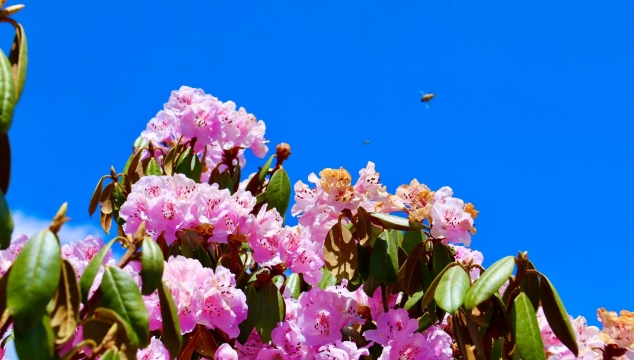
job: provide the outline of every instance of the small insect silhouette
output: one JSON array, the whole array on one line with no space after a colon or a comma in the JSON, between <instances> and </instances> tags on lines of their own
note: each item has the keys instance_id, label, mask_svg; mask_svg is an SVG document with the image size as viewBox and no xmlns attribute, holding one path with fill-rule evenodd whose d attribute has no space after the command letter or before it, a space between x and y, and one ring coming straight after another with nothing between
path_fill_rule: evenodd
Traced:
<instances>
[{"instance_id":1,"label":"small insect silhouette","mask_svg":"<svg viewBox=\"0 0 634 360\"><path fill-rule=\"evenodd\" d=\"M421 102L426 103L432 100L435 96L435 94L433 93L424 93L421 91L422 96L421 98Z\"/></svg>"},{"instance_id":2,"label":"small insect silhouette","mask_svg":"<svg viewBox=\"0 0 634 360\"><path fill-rule=\"evenodd\" d=\"M363 145L367 145L371 143L370 142L369 140L365 140L363 143Z\"/></svg>"}]
</instances>

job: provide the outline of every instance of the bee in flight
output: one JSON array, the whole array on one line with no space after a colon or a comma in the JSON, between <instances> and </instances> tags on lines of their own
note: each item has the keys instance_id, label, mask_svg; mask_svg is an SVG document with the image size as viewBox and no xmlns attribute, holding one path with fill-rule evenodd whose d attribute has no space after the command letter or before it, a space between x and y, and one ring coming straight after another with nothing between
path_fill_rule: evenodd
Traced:
<instances>
[{"instance_id":1,"label":"bee in flight","mask_svg":"<svg viewBox=\"0 0 634 360\"><path fill-rule=\"evenodd\" d=\"M433 93L423 93L421 90L421 96L422 94L421 101L421 102L426 103L432 100L435 96L435 94Z\"/></svg>"},{"instance_id":2,"label":"bee in flight","mask_svg":"<svg viewBox=\"0 0 634 360\"><path fill-rule=\"evenodd\" d=\"M371 143L370 142L369 140L365 140L363 143L363 145L367 145Z\"/></svg>"}]
</instances>

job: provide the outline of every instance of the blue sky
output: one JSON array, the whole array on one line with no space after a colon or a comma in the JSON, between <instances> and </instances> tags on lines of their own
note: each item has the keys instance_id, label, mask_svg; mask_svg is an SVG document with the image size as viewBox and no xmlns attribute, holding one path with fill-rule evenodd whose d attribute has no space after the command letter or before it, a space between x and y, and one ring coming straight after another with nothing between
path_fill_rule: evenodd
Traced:
<instances>
[{"instance_id":1,"label":"blue sky","mask_svg":"<svg viewBox=\"0 0 634 360\"><path fill-rule=\"evenodd\" d=\"M557 3L543 1L497 2L381 2L375 1L271 2L73 1L31 1L17 18L24 25L30 45L27 83L10 132L14 166L8 199L12 208L34 218L49 219L66 200L75 226L99 225L87 215L88 202L98 178L112 165L121 170L130 152L132 142L168 98L170 91L184 85L199 87L225 101L232 100L266 122L271 143L289 142L294 152L286 167L294 183L326 167L346 167L354 176L369 160L374 161L389 191L415 178L435 189L448 184L459 198L474 203L480 214L472 246L484 253L486 266L504 256L527 250L535 265L552 279L572 316L582 315L595 325L597 307L615 310L632 309L631 266L627 256L634 216L632 121L634 98L634 4L628 1ZM419 89L438 94L429 109L419 102ZM3 49L7 50L13 37L7 24L0 31ZM264 161L248 158L250 171Z\"/></svg>"}]
</instances>

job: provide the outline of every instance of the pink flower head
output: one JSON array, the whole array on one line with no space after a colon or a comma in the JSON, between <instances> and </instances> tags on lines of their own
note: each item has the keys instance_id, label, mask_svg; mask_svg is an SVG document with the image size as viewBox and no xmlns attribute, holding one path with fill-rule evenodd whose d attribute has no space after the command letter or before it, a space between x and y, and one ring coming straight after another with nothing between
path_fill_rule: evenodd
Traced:
<instances>
[{"instance_id":1,"label":"pink flower head","mask_svg":"<svg viewBox=\"0 0 634 360\"><path fill-rule=\"evenodd\" d=\"M238 353L227 343L223 343L216 351L214 355L214 360L238 360Z\"/></svg>"},{"instance_id":2,"label":"pink flower head","mask_svg":"<svg viewBox=\"0 0 634 360\"><path fill-rule=\"evenodd\" d=\"M463 209L465 204L462 200L455 198L446 198L443 202L439 201L434 203L431 210L433 225L431 231L431 235L437 238L444 237L446 242L457 243L462 243L469 247L471 239L470 232L473 228L473 219L470 214L466 213Z\"/></svg>"},{"instance_id":3,"label":"pink flower head","mask_svg":"<svg viewBox=\"0 0 634 360\"><path fill-rule=\"evenodd\" d=\"M273 344L284 351L291 359L300 359L306 352L306 346L304 345L305 339L301 333L295 321L290 321L286 321L278 323L278 326L272 331L271 335Z\"/></svg>"},{"instance_id":4,"label":"pink flower head","mask_svg":"<svg viewBox=\"0 0 634 360\"><path fill-rule=\"evenodd\" d=\"M246 319L248 312L248 308L246 304L246 295L240 290L235 288L235 275L225 268L219 265L215 270L215 274L209 269L211 273L210 279L202 284L202 289L204 301L202 306L202 310L199 315L199 323L211 328L218 328L224 331L231 338L236 338L239 334L238 324Z\"/></svg>"},{"instance_id":5,"label":"pink flower head","mask_svg":"<svg viewBox=\"0 0 634 360\"><path fill-rule=\"evenodd\" d=\"M330 344L320 347L315 355L314 360L330 360L334 359L341 360L358 360L361 356L365 356L369 355L369 350L365 348L358 349L355 343L348 341L343 341L337 340L334 344Z\"/></svg>"},{"instance_id":6,"label":"pink flower head","mask_svg":"<svg viewBox=\"0 0 634 360\"><path fill-rule=\"evenodd\" d=\"M104 245L102 240L89 235L83 240L62 245L61 250L61 254L62 258L68 260L71 264L76 273L77 279L79 279L90 262L93 258L101 249ZM104 262L108 262L110 259L112 251L110 249L104 258Z\"/></svg>"},{"instance_id":7,"label":"pink flower head","mask_svg":"<svg viewBox=\"0 0 634 360\"><path fill-rule=\"evenodd\" d=\"M153 337L150 342L149 346L146 348L138 350L137 355L137 359L142 360L158 360L169 359L170 355L168 351L163 344L159 339Z\"/></svg>"},{"instance_id":8,"label":"pink flower head","mask_svg":"<svg viewBox=\"0 0 634 360\"><path fill-rule=\"evenodd\" d=\"M386 347L390 341L402 337L404 338L409 336L415 332L418 328L418 320L409 318L408 312L404 309L390 309L387 313L383 313L378 316L376 330L366 330L363 334L367 340L376 342Z\"/></svg>"},{"instance_id":9,"label":"pink flower head","mask_svg":"<svg viewBox=\"0 0 634 360\"><path fill-rule=\"evenodd\" d=\"M483 254L479 251L474 250L458 245L448 244L456 251L455 260L458 262L460 262L465 265L473 265L471 264L481 265L483 262ZM469 273L472 281L475 281L481 274L479 268L472 268Z\"/></svg>"},{"instance_id":10,"label":"pink flower head","mask_svg":"<svg viewBox=\"0 0 634 360\"><path fill-rule=\"evenodd\" d=\"M280 349L270 348L264 348L262 349L261 349L256 358L256 360L290 360L290 358L284 351Z\"/></svg>"},{"instance_id":11,"label":"pink flower head","mask_svg":"<svg viewBox=\"0 0 634 360\"><path fill-rule=\"evenodd\" d=\"M254 329L249 336L247 340L244 345L243 345L236 341L235 347L241 360L255 360L261 350L265 348L270 348L269 344L263 344L257 330Z\"/></svg>"},{"instance_id":12,"label":"pink flower head","mask_svg":"<svg viewBox=\"0 0 634 360\"><path fill-rule=\"evenodd\" d=\"M21 235L16 237L12 240L11 245L7 249L0 251L0 277L4 276L15 260L17 256L22 250L25 244L29 239L27 235Z\"/></svg>"},{"instance_id":13,"label":"pink flower head","mask_svg":"<svg viewBox=\"0 0 634 360\"><path fill-rule=\"evenodd\" d=\"M196 102L185 108L180 119L180 124L183 135L189 138L197 138L201 145L207 145L211 143L219 137L219 126L218 113L221 103L216 99L212 97L205 97L202 101Z\"/></svg>"},{"instance_id":14,"label":"pink flower head","mask_svg":"<svg viewBox=\"0 0 634 360\"><path fill-rule=\"evenodd\" d=\"M433 333L425 332L425 334L415 333L409 337L403 338L398 338L391 342L389 346L384 347L383 352L379 359L384 360L422 360L443 359L448 360L452 359L451 342L451 337L445 333L446 337L442 342L437 339L439 336Z\"/></svg>"}]
</instances>

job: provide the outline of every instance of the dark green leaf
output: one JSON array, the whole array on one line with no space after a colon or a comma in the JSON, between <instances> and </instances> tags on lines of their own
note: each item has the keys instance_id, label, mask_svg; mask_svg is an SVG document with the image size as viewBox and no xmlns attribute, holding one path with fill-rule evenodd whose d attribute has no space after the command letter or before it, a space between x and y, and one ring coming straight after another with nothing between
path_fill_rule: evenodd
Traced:
<instances>
[{"instance_id":1,"label":"dark green leaf","mask_svg":"<svg viewBox=\"0 0 634 360\"><path fill-rule=\"evenodd\" d=\"M470 281L469 276L461 266L454 266L446 271L443 275L435 291L434 299L439 307L452 314L456 312L462 305L466 294L470 286Z\"/></svg>"},{"instance_id":2,"label":"dark green leaf","mask_svg":"<svg viewBox=\"0 0 634 360\"><path fill-rule=\"evenodd\" d=\"M285 303L277 287L271 282L266 282L258 292L259 309L266 309L266 311L259 311L256 328L264 344L271 340L271 331L276 327L278 322L283 322L285 315Z\"/></svg>"},{"instance_id":3,"label":"dark green leaf","mask_svg":"<svg viewBox=\"0 0 634 360\"><path fill-rule=\"evenodd\" d=\"M49 317L45 315L29 330L23 333L16 328L16 331L14 335L14 342L17 355L20 359L39 360L37 359L46 360L53 359L54 341L54 335L50 323Z\"/></svg>"},{"instance_id":4,"label":"dark green leaf","mask_svg":"<svg viewBox=\"0 0 634 360\"><path fill-rule=\"evenodd\" d=\"M116 240L117 239L113 239L102 247L99 252L95 255L86 268L81 277L79 284L81 292L81 299L85 306L88 302L88 295L100 266L103 265L103 261L109 250Z\"/></svg>"},{"instance_id":5,"label":"dark green leaf","mask_svg":"<svg viewBox=\"0 0 634 360\"><path fill-rule=\"evenodd\" d=\"M421 260L420 259L424 252L425 248L423 243L419 243L415 248L410 251L410 254L405 263L401 268L398 275L399 279L402 283L403 289L408 295L412 295L420 290L422 286Z\"/></svg>"},{"instance_id":6,"label":"dark green leaf","mask_svg":"<svg viewBox=\"0 0 634 360\"><path fill-rule=\"evenodd\" d=\"M514 300L511 312L511 321L513 333L519 354L523 360L544 360L545 356L544 347L538 322L535 311L529 299L524 293L520 293Z\"/></svg>"},{"instance_id":7,"label":"dark green leaf","mask_svg":"<svg viewBox=\"0 0 634 360\"><path fill-rule=\"evenodd\" d=\"M50 324L54 331L57 344L64 344L74 333L79 320L79 306L81 302L80 293L75 271L69 261L63 259L62 272L55 300Z\"/></svg>"},{"instance_id":8,"label":"dark green leaf","mask_svg":"<svg viewBox=\"0 0 634 360\"><path fill-rule=\"evenodd\" d=\"M219 175L216 181L219 185L219 189L228 189L232 194L234 187L233 178L230 173L228 169L226 169L226 170L219 174Z\"/></svg>"},{"instance_id":9,"label":"dark green leaf","mask_svg":"<svg viewBox=\"0 0 634 360\"><path fill-rule=\"evenodd\" d=\"M16 28L16 32L9 56L9 60L12 66L12 75L14 83L15 97L15 103L17 104L21 96L26 78L26 72L28 60L27 39L23 28L21 24L17 24Z\"/></svg>"},{"instance_id":10,"label":"dark green leaf","mask_svg":"<svg viewBox=\"0 0 634 360\"><path fill-rule=\"evenodd\" d=\"M129 323L120 317L117 313L110 309L100 307L95 310L92 317L82 321L83 335L84 339L92 341L97 344L101 344L105 342L113 342L113 345L126 355L128 359L133 359L138 349L138 345L135 338L133 341L134 331Z\"/></svg>"},{"instance_id":11,"label":"dark green leaf","mask_svg":"<svg viewBox=\"0 0 634 360\"><path fill-rule=\"evenodd\" d=\"M419 325L417 330L415 331L423 333L421 332L423 332L430 327L433 323L433 321L429 313L426 313L418 319L418 323Z\"/></svg>"},{"instance_id":12,"label":"dark green leaf","mask_svg":"<svg viewBox=\"0 0 634 360\"><path fill-rule=\"evenodd\" d=\"M7 133L0 132L0 191L6 196L9 186L10 182L11 168L11 152L9 138Z\"/></svg>"},{"instance_id":13,"label":"dark green leaf","mask_svg":"<svg viewBox=\"0 0 634 360\"><path fill-rule=\"evenodd\" d=\"M415 293L408 298L404 306L405 310L409 310L415 307L416 304L420 302L420 301L423 297L424 293L422 290Z\"/></svg>"},{"instance_id":14,"label":"dark green leaf","mask_svg":"<svg viewBox=\"0 0 634 360\"><path fill-rule=\"evenodd\" d=\"M130 158L128 163L124 169L123 173L124 172L130 180L134 179L134 176L140 160L143 153L146 150L142 148L139 148L136 153L132 154Z\"/></svg>"},{"instance_id":15,"label":"dark green leaf","mask_svg":"<svg viewBox=\"0 0 634 360\"><path fill-rule=\"evenodd\" d=\"M337 283L337 279L331 274L331 272L324 267L323 269L322 267L322 275L321 279L317 285L320 289L325 289L329 286L334 285Z\"/></svg>"},{"instance_id":16,"label":"dark green leaf","mask_svg":"<svg viewBox=\"0 0 634 360\"><path fill-rule=\"evenodd\" d=\"M491 355L490 360L500 360L502 359L504 340L501 338L499 338L494 340L491 352Z\"/></svg>"},{"instance_id":17,"label":"dark green leaf","mask_svg":"<svg viewBox=\"0 0 634 360\"><path fill-rule=\"evenodd\" d=\"M196 154L192 153L190 149L186 149L181 155L176 165L175 172L183 174L187 177L197 182L201 182L200 181L203 165L199 158Z\"/></svg>"},{"instance_id":18,"label":"dark green leaf","mask_svg":"<svg viewBox=\"0 0 634 360\"><path fill-rule=\"evenodd\" d=\"M247 317L244 321L239 324L240 334L237 340L243 345L245 344L256 325L258 321L259 317L259 302L257 293L255 289L251 286L247 286L244 290L246 297L246 301L248 308L248 313Z\"/></svg>"},{"instance_id":19,"label":"dark green leaf","mask_svg":"<svg viewBox=\"0 0 634 360\"><path fill-rule=\"evenodd\" d=\"M578 355L578 344L567 312L557 292L551 282L541 273L541 302L544 313L551 328L556 337L576 356Z\"/></svg>"},{"instance_id":20,"label":"dark green leaf","mask_svg":"<svg viewBox=\"0 0 634 360\"><path fill-rule=\"evenodd\" d=\"M398 268L398 239L395 233L391 233L386 231L379 236L373 247L370 259L371 275L380 283L394 284L397 280Z\"/></svg>"},{"instance_id":21,"label":"dark green leaf","mask_svg":"<svg viewBox=\"0 0 634 360\"><path fill-rule=\"evenodd\" d=\"M182 339L181 330L177 313L177 310L173 298L165 284L161 281L160 285L158 288L158 292L160 304L162 321L162 333L163 335L161 340L170 353L171 358L176 357L182 346Z\"/></svg>"},{"instance_id":22,"label":"dark green leaf","mask_svg":"<svg viewBox=\"0 0 634 360\"><path fill-rule=\"evenodd\" d=\"M147 310L140 291L131 276L121 269L115 267L107 266L104 272L101 286L102 300L105 307L111 309L130 325L134 331L134 333L129 334L132 342L137 342L141 348L147 346L149 339L149 318Z\"/></svg>"},{"instance_id":23,"label":"dark green leaf","mask_svg":"<svg viewBox=\"0 0 634 360\"><path fill-rule=\"evenodd\" d=\"M432 274L435 278L449 263L453 262L452 261L446 246L441 243L435 243L432 254Z\"/></svg>"},{"instance_id":24,"label":"dark green leaf","mask_svg":"<svg viewBox=\"0 0 634 360\"><path fill-rule=\"evenodd\" d=\"M402 244L402 248L409 254L418 244L423 243L426 238L422 230L414 230L412 231L406 231L403 238Z\"/></svg>"},{"instance_id":25,"label":"dark green leaf","mask_svg":"<svg viewBox=\"0 0 634 360\"><path fill-rule=\"evenodd\" d=\"M12 217L11 212L2 191L0 191L0 250L6 249L10 246L11 238L12 232L13 234L14 225Z\"/></svg>"},{"instance_id":26,"label":"dark green leaf","mask_svg":"<svg viewBox=\"0 0 634 360\"><path fill-rule=\"evenodd\" d=\"M151 295L160 285L164 268L164 260L162 252L158 244L149 237L145 237L142 246L142 268L140 273L142 281L142 295Z\"/></svg>"},{"instance_id":27,"label":"dark green leaf","mask_svg":"<svg viewBox=\"0 0 634 360\"><path fill-rule=\"evenodd\" d=\"M3 51L0 48L0 133L6 133L11 127L15 104L16 105L15 90L11 66L9 60Z\"/></svg>"},{"instance_id":28,"label":"dark green leaf","mask_svg":"<svg viewBox=\"0 0 634 360\"><path fill-rule=\"evenodd\" d=\"M268 209L275 208L284 217L290 201L291 187L290 181L286 172L283 168L279 168L272 176L267 186L266 195L266 202L269 204Z\"/></svg>"},{"instance_id":29,"label":"dark green leaf","mask_svg":"<svg viewBox=\"0 0 634 360\"><path fill-rule=\"evenodd\" d=\"M419 230L424 228L424 225L422 223L412 222L405 218L397 216L387 214L383 213L369 213L371 217L372 217L380 221L382 225L390 229L399 230Z\"/></svg>"},{"instance_id":30,"label":"dark green leaf","mask_svg":"<svg viewBox=\"0 0 634 360\"><path fill-rule=\"evenodd\" d=\"M170 149L164 157L162 164L164 173L168 176L172 176L174 173L174 166L175 158L177 155L178 146Z\"/></svg>"},{"instance_id":31,"label":"dark green leaf","mask_svg":"<svg viewBox=\"0 0 634 360\"><path fill-rule=\"evenodd\" d=\"M259 174L257 176L259 184L260 185L264 184L267 175L270 170L270 167L275 156L276 155L272 155L265 164L260 170Z\"/></svg>"},{"instance_id":32,"label":"dark green leaf","mask_svg":"<svg viewBox=\"0 0 634 360\"><path fill-rule=\"evenodd\" d=\"M379 288L379 287L381 283L377 280L376 280L371 274L364 283L363 286L363 290L366 295L372 298L377 288Z\"/></svg>"},{"instance_id":33,"label":"dark green leaf","mask_svg":"<svg viewBox=\"0 0 634 360\"><path fill-rule=\"evenodd\" d=\"M96 210L97 207L100 201L101 194L102 192L102 188L103 182L106 177L102 177L99 181L94 191L90 202L89 209L89 216L92 216Z\"/></svg>"},{"instance_id":34,"label":"dark green leaf","mask_svg":"<svg viewBox=\"0 0 634 360\"><path fill-rule=\"evenodd\" d=\"M339 280L344 279L352 279L354 275L357 264L357 248L351 232L344 226L337 222L328 232L324 243L323 252L326 268Z\"/></svg>"},{"instance_id":35,"label":"dark green leaf","mask_svg":"<svg viewBox=\"0 0 634 360\"><path fill-rule=\"evenodd\" d=\"M525 273L521 279L520 283L520 287L523 292L528 296L536 312L540 303L540 282L539 275L535 273ZM532 264L528 267L533 269Z\"/></svg>"},{"instance_id":36,"label":"dark green leaf","mask_svg":"<svg viewBox=\"0 0 634 360\"><path fill-rule=\"evenodd\" d=\"M161 176L164 174L163 173L155 158L151 158L145 171L145 175L148 176L153 176L151 175L157 176Z\"/></svg>"},{"instance_id":37,"label":"dark green leaf","mask_svg":"<svg viewBox=\"0 0 634 360\"><path fill-rule=\"evenodd\" d=\"M211 269L215 269L215 266L209 255L209 254L204 248L202 245L198 245L192 249L192 256L191 258L198 260L203 266Z\"/></svg>"},{"instance_id":38,"label":"dark green leaf","mask_svg":"<svg viewBox=\"0 0 634 360\"><path fill-rule=\"evenodd\" d=\"M454 266L459 265L454 262L449 264L448 264L446 268L437 276L435 278L428 288L424 294L423 299L421 303L421 308L424 310L431 303L434 298L435 292L438 285L444 273Z\"/></svg>"},{"instance_id":39,"label":"dark green leaf","mask_svg":"<svg viewBox=\"0 0 634 360\"><path fill-rule=\"evenodd\" d=\"M7 307L13 318L16 331L27 333L40 322L48 304L55 294L61 274L61 268L60 245L54 233L47 229L36 234L28 240L14 262L7 286Z\"/></svg>"},{"instance_id":40,"label":"dark green leaf","mask_svg":"<svg viewBox=\"0 0 634 360\"><path fill-rule=\"evenodd\" d=\"M364 247L357 245L358 267L357 268L360 276L362 280L367 279L370 274L370 253L367 247Z\"/></svg>"},{"instance_id":41,"label":"dark green leaf","mask_svg":"<svg viewBox=\"0 0 634 360\"><path fill-rule=\"evenodd\" d=\"M465 301L465 307L470 310L488 299L507 281L514 271L515 265L515 260L513 256L509 256L499 260L490 266L476 281L466 294Z\"/></svg>"},{"instance_id":42,"label":"dark green leaf","mask_svg":"<svg viewBox=\"0 0 634 360\"><path fill-rule=\"evenodd\" d=\"M299 296L301 292L301 281L302 281L299 275L294 273L289 276L286 281L286 288L290 290L289 291L294 299L298 299Z\"/></svg>"}]
</instances>

